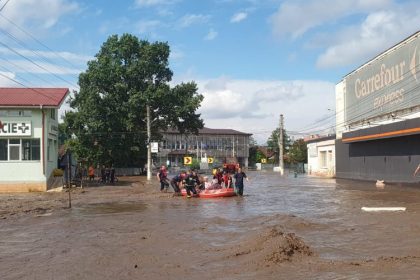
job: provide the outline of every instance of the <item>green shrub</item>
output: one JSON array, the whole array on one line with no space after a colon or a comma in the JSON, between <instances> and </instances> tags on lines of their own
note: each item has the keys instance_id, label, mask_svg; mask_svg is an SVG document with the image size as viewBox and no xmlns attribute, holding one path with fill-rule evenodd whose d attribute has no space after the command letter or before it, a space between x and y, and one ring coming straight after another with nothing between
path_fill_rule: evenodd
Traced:
<instances>
[{"instance_id":1,"label":"green shrub","mask_svg":"<svg viewBox=\"0 0 420 280\"><path fill-rule=\"evenodd\" d=\"M200 168L200 160L199 160L195 158L192 160L192 164L189 167L190 169L195 170L199 170Z\"/></svg>"}]
</instances>

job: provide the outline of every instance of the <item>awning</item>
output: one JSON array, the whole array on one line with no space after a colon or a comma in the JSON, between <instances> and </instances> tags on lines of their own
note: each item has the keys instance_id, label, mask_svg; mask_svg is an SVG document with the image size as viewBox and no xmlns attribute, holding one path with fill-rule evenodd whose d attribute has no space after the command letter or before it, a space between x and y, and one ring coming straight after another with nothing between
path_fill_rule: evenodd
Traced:
<instances>
[{"instance_id":1,"label":"awning","mask_svg":"<svg viewBox=\"0 0 420 280\"><path fill-rule=\"evenodd\" d=\"M373 127L349 132L343 133L342 140L343 143L351 143L356 142L369 141L378 139L391 138L411 135L420 134L420 117L415 119L411 119Z\"/></svg>"}]
</instances>

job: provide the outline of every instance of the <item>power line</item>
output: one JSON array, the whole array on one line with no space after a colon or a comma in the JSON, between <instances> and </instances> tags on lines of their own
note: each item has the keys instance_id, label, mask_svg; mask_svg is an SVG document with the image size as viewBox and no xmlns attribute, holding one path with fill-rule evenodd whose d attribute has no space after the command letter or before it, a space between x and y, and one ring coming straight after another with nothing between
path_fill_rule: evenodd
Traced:
<instances>
[{"instance_id":1,"label":"power line","mask_svg":"<svg viewBox=\"0 0 420 280\"><path fill-rule=\"evenodd\" d=\"M27 70L17 64L3 57L0 57L0 59L1 59L7 63L23 71L22 73L26 73L48 84L54 87L55 85L49 81L45 79L40 76L30 72L24 72ZM7 70L5 71L9 71L11 70ZM5 69L4 67L3 69ZM22 77L21 79L23 79Z\"/></svg>"},{"instance_id":2,"label":"power line","mask_svg":"<svg viewBox=\"0 0 420 280\"><path fill-rule=\"evenodd\" d=\"M58 53L49 47L31 34L27 31L18 25L8 18L2 14L0 12L0 17L1 17L7 21L15 27L20 31L28 36L40 45L50 51L55 55L60 58L66 62L71 66L75 68L78 68L74 64L63 56Z\"/></svg>"},{"instance_id":3,"label":"power line","mask_svg":"<svg viewBox=\"0 0 420 280\"><path fill-rule=\"evenodd\" d=\"M10 0L7 0L5 4L0 8L0 13L4 8L7 4L8 4Z\"/></svg>"},{"instance_id":4,"label":"power line","mask_svg":"<svg viewBox=\"0 0 420 280\"><path fill-rule=\"evenodd\" d=\"M51 100L56 101L55 99L48 95L40 91L35 88L29 87L26 85L6 75L1 72L0 71L0 76L2 76L7 79L23 87L23 88L31 90Z\"/></svg>"},{"instance_id":5,"label":"power line","mask_svg":"<svg viewBox=\"0 0 420 280\"><path fill-rule=\"evenodd\" d=\"M0 41L0 45L4 46L5 47L14 53L30 62L39 68L51 74L62 81L74 87L74 84L64 79L58 75L50 71L45 67L41 65L29 58L15 50L6 44Z\"/></svg>"}]
</instances>

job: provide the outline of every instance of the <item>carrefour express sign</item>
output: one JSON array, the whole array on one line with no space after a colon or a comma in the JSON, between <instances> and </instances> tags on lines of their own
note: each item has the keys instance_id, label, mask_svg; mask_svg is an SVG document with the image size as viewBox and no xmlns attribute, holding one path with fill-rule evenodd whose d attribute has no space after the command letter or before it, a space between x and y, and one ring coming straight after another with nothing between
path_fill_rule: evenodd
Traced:
<instances>
[{"instance_id":1,"label":"carrefour express sign","mask_svg":"<svg viewBox=\"0 0 420 280\"><path fill-rule=\"evenodd\" d=\"M30 136L32 135L31 122L25 121L27 122L7 121L0 121L0 137L5 136Z\"/></svg>"},{"instance_id":2,"label":"carrefour express sign","mask_svg":"<svg viewBox=\"0 0 420 280\"><path fill-rule=\"evenodd\" d=\"M346 86L346 112L345 110L346 122L349 124L410 107L420 105L420 46L420 38L417 37L413 40L409 41L398 48L386 54L381 58L372 62L355 72L345 78Z\"/></svg>"}]
</instances>

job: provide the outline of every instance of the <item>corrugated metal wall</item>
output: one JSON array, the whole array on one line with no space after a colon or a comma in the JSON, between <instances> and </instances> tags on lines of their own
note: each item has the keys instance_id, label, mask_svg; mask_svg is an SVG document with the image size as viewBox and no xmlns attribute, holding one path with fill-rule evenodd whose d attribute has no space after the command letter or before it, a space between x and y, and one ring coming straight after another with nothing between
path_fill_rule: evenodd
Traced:
<instances>
[{"instance_id":1,"label":"corrugated metal wall","mask_svg":"<svg viewBox=\"0 0 420 280\"><path fill-rule=\"evenodd\" d=\"M368 180L385 180L385 182L398 182L409 183L420 182L420 177L413 178L412 175L417 166L420 162L420 135L414 135L410 136L400 137L345 144L340 139L336 140L336 177L340 178Z\"/></svg>"}]
</instances>

